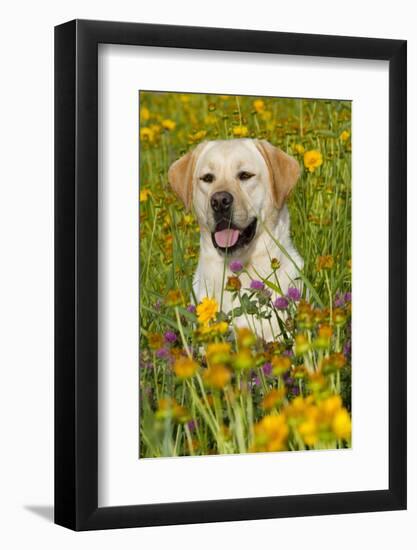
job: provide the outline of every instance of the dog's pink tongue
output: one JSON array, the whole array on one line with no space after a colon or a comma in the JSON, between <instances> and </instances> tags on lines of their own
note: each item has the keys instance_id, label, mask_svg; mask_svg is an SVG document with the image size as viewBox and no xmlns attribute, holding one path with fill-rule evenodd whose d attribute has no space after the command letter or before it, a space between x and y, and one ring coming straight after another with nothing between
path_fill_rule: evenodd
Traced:
<instances>
[{"instance_id":1,"label":"dog's pink tongue","mask_svg":"<svg viewBox=\"0 0 417 550\"><path fill-rule=\"evenodd\" d=\"M215 240L218 246L224 248L233 246L238 241L239 235L239 231L235 229L226 229L219 231L215 232Z\"/></svg>"}]
</instances>

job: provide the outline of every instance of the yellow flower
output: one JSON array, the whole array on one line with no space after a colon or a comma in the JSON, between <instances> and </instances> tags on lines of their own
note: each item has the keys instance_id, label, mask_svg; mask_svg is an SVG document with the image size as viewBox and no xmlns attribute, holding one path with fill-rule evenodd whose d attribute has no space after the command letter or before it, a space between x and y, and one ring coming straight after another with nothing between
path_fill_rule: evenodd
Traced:
<instances>
[{"instance_id":1,"label":"yellow flower","mask_svg":"<svg viewBox=\"0 0 417 550\"><path fill-rule=\"evenodd\" d=\"M344 408L337 412L333 420L332 425L332 429L334 433L338 439L346 439L344 440L350 439L351 435L351 420L348 411Z\"/></svg>"},{"instance_id":2,"label":"yellow flower","mask_svg":"<svg viewBox=\"0 0 417 550\"><path fill-rule=\"evenodd\" d=\"M293 418L298 418L305 414L307 408L311 406L314 398L311 395L305 398L301 396L296 396L286 408L286 413L288 417Z\"/></svg>"},{"instance_id":3,"label":"yellow flower","mask_svg":"<svg viewBox=\"0 0 417 550\"><path fill-rule=\"evenodd\" d=\"M272 113L273 112L264 110L265 111L260 112L259 114L261 119L265 121L268 121L272 119Z\"/></svg>"},{"instance_id":4,"label":"yellow flower","mask_svg":"<svg viewBox=\"0 0 417 550\"><path fill-rule=\"evenodd\" d=\"M198 367L197 362L192 359L188 357L181 357L175 361L173 368L175 373L179 378L184 379L192 377L195 373Z\"/></svg>"},{"instance_id":5,"label":"yellow flower","mask_svg":"<svg viewBox=\"0 0 417 550\"><path fill-rule=\"evenodd\" d=\"M271 269L273 269L275 271L281 267L281 265L280 261L276 258L272 258L271 261Z\"/></svg>"},{"instance_id":6,"label":"yellow flower","mask_svg":"<svg viewBox=\"0 0 417 550\"><path fill-rule=\"evenodd\" d=\"M284 450L289 431L284 414L279 414L277 415L267 415L259 422L254 426L255 444L251 447L251 451L258 452L274 452Z\"/></svg>"},{"instance_id":7,"label":"yellow flower","mask_svg":"<svg viewBox=\"0 0 417 550\"><path fill-rule=\"evenodd\" d=\"M342 400L340 395L332 395L319 403L319 409L322 419L328 421L332 419L336 413L342 409Z\"/></svg>"},{"instance_id":8,"label":"yellow flower","mask_svg":"<svg viewBox=\"0 0 417 550\"><path fill-rule=\"evenodd\" d=\"M176 125L176 122L170 119L164 119L161 124L163 128L170 131L175 129Z\"/></svg>"},{"instance_id":9,"label":"yellow flower","mask_svg":"<svg viewBox=\"0 0 417 550\"><path fill-rule=\"evenodd\" d=\"M299 425L298 430L305 444L312 446L317 442L318 438L318 431L316 422L313 420L306 420Z\"/></svg>"},{"instance_id":10,"label":"yellow flower","mask_svg":"<svg viewBox=\"0 0 417 550\"><path fill-rule=\"evenodd\" d=\"M241 351L234 355L233 360L233 367L238 370L248 370L255 366L253 357L250 351L245 349Z\"/></svg>"},{"instance_id":11,"label":"yellow flower","mask_svg":"<svg viewBox=\"0 0 417 550\"><path fill-rule=\"evenodd\" d=\"M331 372L342 369L346 364L346 360L345 356L341 353L335 353L324 359L322 365L322 370L326 373Z\"/></svg>"},{"instance_id":12,"label":"yellow flower","mask_svg":"<svg viewBox=\"0 0 417 550\"><path fill-rule=\"evenodd\" d=\"M188 139L189 143L195 143L201 140L205 137L207 132L205 130L201 130L189 135L188 134Z\"/></svg>"},{"instance_id":13,"label":"yellow flower","mask_svg":"<svg viewBox=\"0 0 417 550\"><path fill-rule=\"evenodd\" d=\"M161 130L161 126L158 125L158 124L154 124L150 126L150 128L154 134L154 138Z\"/></svg>"},{"instance_id":14,"label":"yellow flower","mask_svg":"<svg viewBox=\"0 0 417 550\"><path fill-rule=\"evenodd\" d=\"M239 349L240 348L249 348L255 344L257 339L255 334L247 327L241 327L236 330L237 341Z\"/></svg>"},{"instance_id":15,"label":"yellow flower","mask_svg":"<svg viewBox=\"0 0 417 550\"><path fill-rule=\"evenodd\" d=\"M144 121L145 121L149 120L150 116L150 112L148 108L144 107L143 106L140 110L140 119Z\"/></svg>"},{"instance_id":16,"label":"yellow flower","mask_svg":"<svg viewBox=\"0 0 417 550\"><path fill-rule=\"evenodd\" d=\"M142 127L140 131L140 136L141 140L151 142L155 141L154 140L155 135L153 130L149 127Z\"/></svg>"},{"instance_id":17,"label":"yellow flower","mask_svg":"<svg viewBox=\"0 0 417 550\"><path fill-rule=\"evenodd\" d=\"M265 107L265 104L263 100L259 99L258 99L253 102L253 106L257 113L264 111Z\"/></svg>"},{"instance_id":18,"label":"yellow flower","mask_svg":"<svg viewBox=\"0 0 417 550\"><path fill-rule=\"evenodd\" d=\"M345 130L340 134L339 138L340 140L345 141L349 138L350 134L347 130Z\"/></svg>"},{"instance_id":19,"label":"yellow flower","mask_svg":"<svg viewBox=\"0 0 417 550\"><path fill-rule=\"evenodd\" d=\"M241 282L238 276L229 276L226 283L225 290L232 292L240 291L241 287Z\"/></svg>"},{"instance_id":20,"label":"yellow flower","mask_svg":"<svg viewBox=\"0 0 417 550\"><path fill-rule=\"evenodd\" d=\"M190 416L188 410L183 406L179 405L175 399L171 398L163 398L158 401L158 408L155 415L158 420L163 420L169 418L171 418L181 423L184 423L190 420Z\"/></svg>"},{"instance_id":21,"label":"yellow flower","mask_svg":"<svg viewBox=\"0 0 417 550\"><path fill-rule=\"evenodd\" d=\"M318 336L314 343L315 346L320 349L324 349L328 347L329 347L332 334L332 327L328 325L321 325L318 331Z\"/></svg>"},{"instance_id":22,"label":"yellow flower","mask_svg":"<svg viewBox=\"0 0 417 550\"><path fill-rule=\"evenodd\" d=\"M268 393L265 396L261 404L262 407L267 410L273 408L281 402L285 395L285 391L284 387L279 389L273 389Z\"/></svg>"},{"instance_id":23,"label":"yellow flower","mask_svg":"<svg viewBox=\"0 0 417 550\"><path fill-rule=\"evenodd\" d=\"M304 164L307 169L311 172L314 172L316 168L317 168L322 165L323 161L323 159L322 155L319 151L315 150L309 150L311 151L306 151L304 154Z\"/></svg>"},{"instance_id":24,"label":"yellow flower","mask_svg":"<svg viewBox=\"0 0 417 550\"><path fill-rule=\"evenodd\" d=\"M164 344L164 339L162 335L158 333L149 333L147 336L149 347L152 349L157 349L161 348Z\"/></svg>"},{"instance_id":25,"label":"yellow flower","mask_svg":"<svg viewBox=\"0 0 417 550\"><path fill-rule=\"evenodd\" d=\"M248 135L249 133L249 131L247 127L242 125L238 125L240 126L236 126L233 128L233 132L234 136L239 137L244 137Z\"/></svg>"},{"instance_id":26,"label":"yellow flower","mask_svg":"<svg viewBox=\"0 0 417 550\"><path fill-rule=\"evenodd\" d=\"M291 366L291 362L288 356L274 356L271 361L272 365L272 371L274 375L280 376L281 375L288 370Z\"/></svg>"},{"instance_id":27,"label":"yellow flower","mask_svg":"<svg viewBox=\"0 0 417 550\"><path fill-rule=\"evenodd\" d=\"M222 364L230 362L231 358L230 351L231 353L231 344L219 342L220 343L213 343L208 345L206 351L206 355L209 366L212 366L218 364Z\"/></svg>"},{"instance_id":28,"label":"yellow flower","mask_svg":"<svg viewBox=\"0 0 417 550\"><path fill-rule=\"evenodd\" d=\"M216 389L221 389L225 387L229 382L231 378L231 372L225 365L221 364L213 364L215 365L210 365L208 369L206 369L203 375L204 381L207 385L212 387Z\"/></svg>"},{"instance_id":29,"label":"yellow flower","mask_svg":"<svg viewBox=\"0 0 417 550\"><path fill-rule=\"evenodd\" d=\"M329 325L324 325L320 326L318 333L321 338L329 339L332 335L332 327Z\"/></svg>"},{"instance_id":30,"label":"yellow flower","mask_svg":"<svg viewBox=\"0 0 417 550\"><path fill-rule=\"evenodd\" d=\"M217 118L215 114L211 114L206 115L204 119L205 124L212 125L213 125L217 122Z\"/></svg>"},{"instance_id":31,"label":"yellow flower","mask_svg":"<svg viewBox=\"0 0 417 550\"><path fill-rule=\"evenodd\" d=\"M214 331L222 335L226 333L228 331L229 327L227 322L223 321L222 321L212 325Z\"/></svg>"},{"instance_id":32,"label":"yellow flower","mask_svg":"<svg viewBox=\"0 0 417 550\"><path fill-rule=\"evenodd\" d=\"M224 355L228 356L231 350L231 344L226 342L219 342L217 343L213 343L208 345L206 351L206 355L209 360L216 362L218 361L219 356L224 356ZM226 359L222 359L223 361ZM216 360L217 357L217 361Z\"/></svg>"},{"instance_id":33,"label":"yellow flower","mask_svg":"<svg viewBox=\"0 0 417 550\"><path fill-rule=\"evenodd\" d=\"M301 144L295 144L293 147L294 151L299 154L304 154L305 150L304 146Z\"/></svg>"},{"instance_id":34,"label":"yellow flower","mask_svg":"<svg viewBox=\"0 0 417 550\"><path fill-rule=\"evenodd\" d=\"M196 311L198 320L201 324L205 324L214 319L218 311L218 305L215 299L210 299L212 298L205 297L200 304L197 305Z\"/></svg>"},{"instance_id":35,"label":"yellow flower","mask_svg":"<svg viewBox=\"0 0 417 550\"><path fill-rule=\"evenodd\" d=\"M183 303L183 298L182 294L180 290L170 290L167 294L165 301L168 306L175 306L182 305Z\"/></svg>"},{"instance_id":36,"label":"yellow flower","mask_svg":"<svg viewBox=\"0 0 417 550\"><path fill-rule=\"evenodd\" d=\"M225 334L229 328L228 323L224 321L219 322L210 324L201 324L199 328L195 332L197 338L203 339L207 339L207 337L213 337Z\"/></svg>"},{"instance_id":37,"label":"yellow flower","mask_svg":"<svg viewBox=\"0 0 417 550\"><path fill-rule=\"evenodd\" d=\"M298 355L302 355L308 351L310 347L307 337L303 334L297 334L295 338L295 354Z\"/></svg>"},{"instance_id":38,"label":"yellow flower","mask_svg":"<svg viewBox=\"0 0 417 550\"><path fill-rule=\"evenodd\" d=\"M146 202L148 199L152 194L150 190L148 189L144 189L140 191L140 202Z\"/></svg>"},{"instance_id":39,"label":"yellow flower","mask_svg":"<svg viewBox=\"0 0 417 550\"><path fill-rule=\"evenodd\" d=\"M334 259L332 255L327 255L323 256L319 256L317 259L317 270L320 271L324 269L332 269L334 266Z\"/></svg>"}]
</instances>

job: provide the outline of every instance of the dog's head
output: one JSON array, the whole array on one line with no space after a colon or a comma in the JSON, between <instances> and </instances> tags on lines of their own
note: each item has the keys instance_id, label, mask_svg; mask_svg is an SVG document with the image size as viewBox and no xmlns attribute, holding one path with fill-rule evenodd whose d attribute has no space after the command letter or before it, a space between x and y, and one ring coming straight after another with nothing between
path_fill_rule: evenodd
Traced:
<instances>
[{"instance_id":1,"label":"dog's head","mask_svg":"<svg viewBox=\"0 0 417 550\"><path fill-rule=\"evenodd\" d=\"M173 189L188 209L193 205L202 231L210 233L213 246L221 253L232 254L250 246L262 229L272 219L276 219L278 213L299 177L300 169L296 160L265 140L237 139L225 141L212 141L202 143L172 164L168 173L168 179Z\"/></svg>"}]
</instances>

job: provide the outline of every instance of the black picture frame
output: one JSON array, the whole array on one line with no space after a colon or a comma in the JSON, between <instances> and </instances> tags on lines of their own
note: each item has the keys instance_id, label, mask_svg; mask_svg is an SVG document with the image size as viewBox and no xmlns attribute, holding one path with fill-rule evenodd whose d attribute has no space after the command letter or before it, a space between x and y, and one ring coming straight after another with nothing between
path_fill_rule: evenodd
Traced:
<instances>
[{"instance_id":1,"label":"black picture frame","mask_svg":"<svg viewBox=\"0 0 417 550\"><path fill-rule=\"evenodd\" d=\"M55 523L76 530L86 530L270 518L394 510L406 509L406 112L406 41L212 28L204 28L96 21L75 20L55 27ZM180 48L379 60L389 61L389 403L389 488L385 490L269 497L111 507L98 507L98 289L98 45L105 43Z\"/></svg>"}]
</instances>

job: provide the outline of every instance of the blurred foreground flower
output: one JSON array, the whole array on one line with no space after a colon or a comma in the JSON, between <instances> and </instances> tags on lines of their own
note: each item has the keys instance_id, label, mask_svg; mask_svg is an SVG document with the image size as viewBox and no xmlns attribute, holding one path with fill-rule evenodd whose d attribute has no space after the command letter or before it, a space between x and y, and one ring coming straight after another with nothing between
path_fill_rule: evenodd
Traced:
<instances>
[{"instance_id":1,"label":"blurred foreground flower","mask_svg":"<svg viewBox=\"0 0 417 550\"><path fill-rule=\"evenodd\" d=\"M289 432L285 417L282 413L278 415L267 415L259 422L254 426L255 440L254 444L250 450L253 452L270 452L281 451L286 448L286 442Z\"/></svg>"},{"instance_id":2,"label":"blurred foreground flower","mask_svg":"<svg viewBox=\"0 0 417 550\"><path fill-rule=\"evenodd\" d=\"M203 377L205 384L216 389L223 389L229 382L231 378L232 374L230 370L225 365L221 364L215 364L210 366L204 373Z\"/></svg>"},{"instance_id":3,"label":"blurred foreground flower","mask_svg":"<svg viewBox=\"0 0 417 550\"><path fill-rule=\"evenodd\" d=\"M190 416L186 407L179 405L175 399L171 398L165 398L158 401L158 408L155 415L156 419L160 420L164 420L168 418L171 418L176 421L181 423L185 423L190 421Z\"/></svg>"},{"instance_id":4,"label":"blurred foreground flower","mask_svg":"<svg viewBox=\"0 0 417 550\"><path fill-rule=\"evenodd\" d=\"M179 378L184 379L192 377L195 373L198 367L197 362L190 358L186 357L181 357L175 361L173 369L175 373Z\"/></svg>"}]
</instances>

